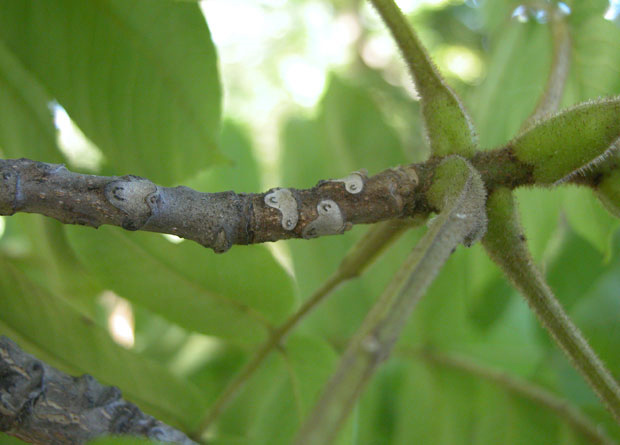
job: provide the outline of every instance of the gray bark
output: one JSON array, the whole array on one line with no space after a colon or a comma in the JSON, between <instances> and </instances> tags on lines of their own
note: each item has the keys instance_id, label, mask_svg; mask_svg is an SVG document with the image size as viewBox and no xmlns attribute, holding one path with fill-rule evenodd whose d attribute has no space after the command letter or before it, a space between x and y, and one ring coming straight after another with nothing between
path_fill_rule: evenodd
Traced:
<instances>
[{"instance_id":1,"label":"gray bark","mask_svg":"<svg viewBox=\"0 0 620 445\"><path fill-rule=\"evenodd\" d=\"M46 364L26 353L8 338L0 336L0 431L34 444L49 445L77 445L102 436L119 435L140 436L159 441L187 445L197 445L183 433L142 412L137 406L124 400L118 388L102 385L90 376L72 377Z\"/></svg>"},{"instance_id":2,"label":"gray bark","mask_svg":"<svg viewBox=\"0 0 620 445\"><path fill-rule=\"evenodd\" d=\"M342 233L358 223L369 223L407 216L412 210L405 207L413 205L418 178L414 167L400 167L386 170L370 178L363 173L357 172L344 179L321 181L310 190L273 189L265 193L239 194L230 191L214 193L202 193L183 186L170 188L158 186L147 179L134 176L112 177L87 175L71 172L61 165L19 159L15 160L0 160L0 215L10 215L16 212L38 213L55 218L64 223L85 225L95 227L105 224L120 226L128 230L142 230L172 234L195 241L218 252L225 252L234 244L251 244L290 238L307 238Z\"/></svg>"}]
</instances>

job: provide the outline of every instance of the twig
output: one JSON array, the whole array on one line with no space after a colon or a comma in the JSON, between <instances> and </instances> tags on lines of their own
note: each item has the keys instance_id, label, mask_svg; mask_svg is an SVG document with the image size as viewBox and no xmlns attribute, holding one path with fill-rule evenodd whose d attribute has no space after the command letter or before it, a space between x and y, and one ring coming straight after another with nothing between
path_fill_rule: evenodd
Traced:
<instances>
[{"instance_id":1,"label":"twig","mask_svg":"<svg viewBox=\"0 0 620 445\"><path fill-rule=\"evenodd\" d=\"M38 213L55 218L64 223L87 225L95 228L103 224L120 226L126 229L168 233L193 240L218 252L224 252L234 244L251 244L290 238L307 238L342 233L358 223L370 223L402 217L412 210L405 207L412 204L418 177L413 167L400 167L389 169L369 178L362 172L356 172L341 180L320 181L314 188L305 190L289 189L276 189L260 194L237 194L233 192L202 193L183 186L171 188L158 186L146 179L133 176L111 177L87 175L70 172L64 166L21 159L17 160L0 160L0 214L10 215L16 212Z\"/></svg>"},{"instance_id":2,"label":"twig","mask_svg":"<svg viewBox=\"0 0 620 445\"><path fill-rule=\"evenodd\" d=\"M183 433L142 412L138 407L122 399L120 389L103 386L91 376L72 377L38 360L20 349L15 343L4 336L0 336L0 431L34 444L49 445L83 444L97 437L113 435L140 436L159 441L187 445L197 445Z\"/></svg>"},{"instance_id":3,"label":"twig","mask_svg":"<svg viewBox=\"0 0 620 445\"><path fill-rule=\"evenodd\" d=\"M550 17L550 27L552 36L553 50L553 55L550 70L545 88L533 112L524 122L521 128L521 133L534 125L538 120L557 111L559 107L564 91L570 68L571 52L571 42L568 24L567 25L564 13L556 6L544 5Z\"/></svg>"},{"instance_id":4,"label":"twig","mask_svg":"<svg viewBox=\"0 0 620 445\"><path fill-rule=\"evenodd\" d=\"M36 213L52 217L64 223L85 225L97 228L104 224L119 226L129 230L140 230L172 234L195 241L218 252L223 252L235 244L243 245L293 238L306 238L341 233L356 224L366 224L407 217L426 217L436 209L430 205L426 196L438 159L431 159L423 163L391 168L369 178L363 173L355 173L341 180L321 181L311 189L273 189L267 193L251 194L237 194L233 192L203 193L182 186L170 188L158 186L147 179L134 176L110 177L72 173L63 166L24 159L14 160L0 160L0 215L11 215L17 212ZM532 166L516 159L510 147L479 152L470 161L480 173L488 190L500 186L512 188L533 183Z\"/></svg>"},{"instance_id":5,"label":"twig","mask_svg":"<svg viewBox=\"0 0 620 445\"><path fill-rule=\"evenodd\" d=\"M472 121L460 99L452 90L444 80L404 15L394 0L370 0L391 32L407 64L421 98L421 109L430 143L431 151L434 156L445 156L451 154L457 154L467 157L473 156L477 146L477 137Z\"/></svg>"}]
</instances>

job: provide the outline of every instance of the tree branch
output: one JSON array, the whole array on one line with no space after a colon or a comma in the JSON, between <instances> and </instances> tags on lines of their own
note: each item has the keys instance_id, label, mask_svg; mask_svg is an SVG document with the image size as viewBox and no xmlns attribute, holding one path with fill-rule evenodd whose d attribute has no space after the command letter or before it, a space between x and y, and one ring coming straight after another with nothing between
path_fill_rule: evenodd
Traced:
<instances>
[{"instance_id":1,"label":"tree branch","mask_svg":"<svg viewBox=\"0 0 620 445\"><path fill-rule=\"evenodd\" d=\"M172 234L195 241L218 252L224 252L234 244L249 244L291 238L313 238L318 236L342 233L358 223L371 223L405 216L410 210L405 207L414 201L414 191L418 183L416 171L411 167L399 167L386 170L370 178L363 173L356 172L341 180L320 181L312 190L273 189L266 193L256 194L237 194L231 191L215 193L202 193L183 186L170 188L158 186L146 179L134 176L110 177L87 175L70 172L64 166L20 159L16 160L0 160L0 214L9 215L18 212L38 213L58 219L62 222L97 227L103 224L117 225L129 230L142 230Z\"/></svg>"},{"instance_id":2,"label":"tree branch","mask_svg":"<svg viewBox=\"0 0 620 445\"><path fill-rule=\"evenodd\" d=\"M99 436L119 435L141 436L158 441L187 445L197 445L183 433L142 412L138 407L122 399L120 389L103 386L90 376L72 377L40 361L23 351L10 339L0 335L0 430L30 443L48 445L82 444Z\"/></svg>"},{"instance_id":3,"label":"tree branch","mask_svg":"<svg viewBox=\"0 0 620 445\"><path fill-rule=\"evenodd\" d=\"M52 217L64 223L90 226L96 228L104 224L119 226L129 230L140 230L171 234L195 241L221 254L235 244L245 245L294 238L309 238L342 233L356 224L365 224L406 217L427 216L436 209L429 203L426 194L432 184L434 171L441 158L432 158L423 163L391 168L370 177L358 171L341 180L321 180L315 187L303 190L276 188L265 193L239 194L232 192L202 193L183 186L169 188L156 185L149 180L131 175L119 177L95 176L71 172L62 165L34 161L26 159L0 160L0 215L11 215L17 212L36 213ZM488 191L500 186L512 188L533 183L532 166L516 159L510 147L477 153L470 161L480 173Z\"/></svg>"}]
</instances>

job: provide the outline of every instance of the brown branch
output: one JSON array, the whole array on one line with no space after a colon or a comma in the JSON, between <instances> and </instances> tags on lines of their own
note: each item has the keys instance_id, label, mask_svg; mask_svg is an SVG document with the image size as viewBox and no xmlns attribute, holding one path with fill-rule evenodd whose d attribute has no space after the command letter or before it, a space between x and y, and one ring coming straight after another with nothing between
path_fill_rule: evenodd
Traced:
<instances>
[{"instance_id":1,"label":"brown branch","mask_svg":"<svg viewBox=\"0 0 620 445\"><path fill-rule=\"evenodd\" d=\"M321 181L310 190L274 189L262 194L237 194L231 191L215 193L202 193L183 186L171 188L158 186L146 179L133 176L111 177L86 175L70 172L64 166L21 159L17 160L0 160L0 214L9 215L17 212L40 213L57 219L64 223L87 225L95 227L105 224L120 226L129 230L142 230L172 234L195 241L218 252L224 252L234 244L249 244L291 238L313 238L317 236L342 233L358 223L368 223L405 216L405 205L410 203L418 180L415 171L407 166L389 169L368 179L364 173L355 173L342 180Z\"/></svg>"},{"instance_id":2,"label":"brown branch","mask_svg":"<svg viewBox=\"0 0 620 445\"><path fill-rule=\"evenodd\" d=\"M29 443L51 445L80 444L101 436L118 435L140 436L159 441L187 445L197 445L183 433L142 412L138 407L122 399L120 389L103 386L90 376L72 377L40 361L23 351L10 339L0 335L0 431L19 438Z\"/></svg>"},{"instance_id":3,"label":"brown branch","mask_svg":"<svg viewBox=\"0 0 620 445\"><path fill-rule=\"evenodd\" d=\"M17 212L36 213L52 217L64 223L98 227L103 224L119 226L129 230L141 230L171 234L195 241L218 252L224 252L235 244L244 245L293 238L312 238L324 235L339 234L351 228L353 224L372 223L404 217L425 216L436 209L429 205L425 194L431 184L438 158L432 158L424 163L392 168L369 177L359 171L341 180L323 180L311 189L272 189L266 193L238 194L232 192L204 193L182 186L172 188L159 186L146 179L134 176L111 177L88 175L71 172L62 165L44 163L26 159L0 160L0 215L11 215ZM518 162L508 148L476 154L471 162L480 173L488 190L498 185L512 188L532 182L530 166Z\"/></svg>"}]
</instances>

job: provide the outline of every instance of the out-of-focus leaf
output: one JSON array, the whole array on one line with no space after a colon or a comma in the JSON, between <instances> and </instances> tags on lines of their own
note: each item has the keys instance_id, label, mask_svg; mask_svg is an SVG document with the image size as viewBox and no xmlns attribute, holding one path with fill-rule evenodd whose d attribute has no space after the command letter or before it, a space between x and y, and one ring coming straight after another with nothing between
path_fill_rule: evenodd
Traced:
<instances>
[{"instance_id":1,"label":"out-of-focus leaf","mask_svg":"<svg viewBox=\"0 0 620 445\"><path fill-rule=\"evenodd\" d=\"M259 415L263 413L275 395L279 392L282 381L287 379L287 372L284 361L278 354L271 354L263 364L250 378L220 417L209 442L210 445L237 445L258 443L252 430Z\"/></svg>"},{"instance_id":2,"label":"out-of-focus leaf","mask_svg":"<svg viewBox=\"0 0 620 445\"><path fill-rule=\"evenodd\" d=\"M234 248L224 255L218 255L194 243L186 242L174 245L158 234L120 231L117 227L104 227L95 231L81 227L66 227L69 241L82 263L95 275L102 284L124 297L188 329L237 341L255 343L264 338L266 321L274 323L282 320L290 311L296 299L290 278L276 261L266 247L261 245Z\"/></svg>"},{"instance_id":3,"label":"out-of-focus leaf","mask_svg":"<svg viewBox=\"0 0 620 445\"><path fill-rule=\"evenodd\" d=\"M0 40L6 48L21 64L67 111L89 138L104 152L118 174L139 174L166 185L177 182L221 158L217 149L220 113L220 91L215 52L208 28L197 4L159 0L140 0L136 1L110 0L95 1L65 0L50 2L6 0L0 13Z\"/></svg>"},{"instance_id":4,"label":"out-of-focus leaf","mask_svg":"<svg viewBox=\"0 0 620 445\"><path fill-rule=\"evenodd\" d=\"M597 281L605 272L609 268L604 266L602 255L586 240L578 234L572 231L568 231L563 240L561 246L555 255L555 260L549 264L546 275L549 284L566 310L570 312L573 306L586 298L590 290L595 286Z\"/></svg>"},{"instance_id":5,"label":"out-of-focus leaf","mask_svg":"<svg viewBox=\"0 0 620 445\"><path fill-rule=\"evenodd\" d=\"M568 191L564 204L564 211L571 227L575 232L588 241L603 255L607 258L611 255L611 243L613 235L620 225L619 221L605 210L600 203L595 200L592 191L584 188L573 188Z\"/></svg>"},{"instance_id":6,"label":"out-of-focus leaf","mask_svg":"<svg viewBox=\"0 0 620 445\"><path fill-rule=\"evenodd\" d=\"M595 192L600 201L608 212L616 218L620 218L620 170L616 169L604 174L597 186Z\"/></svg>"},{"instance_id":7,"label":"out-of-focus leaf","mask_svg":"<svg viewBox=\"0 0 620 445\"><path fill-rule=\"evenodd\" d=\"M11 338L28 351L47 363L73 375L87 373L92 375L104 384L119 386L125 397L141 406L146 411L164 421L187 427L193 426L198 412L203 408L204 404L196 387L171 375L163 368L141 357L114 344L106 332L87 317L76 311L62 299L48 293L28 280L6 257L0 257L0 299L3 309L0 313L0 332Z\"/></svg>"},{"instance_id":8,"label":"out-of-focus leaf","mask_svg":"<svg viewBox=\"0 0 620 445\"><path fill-rule=\"evenodd\" d=\"M47 162L60 162L62 158L56 146L56 133L49 104L51 99L40 83L26 70L4 44L0 40L0 148L6 157L11 158L27 157Z\"/></svg>"},{"instance_id":9,"label":"out-of-focus leaf","mask_svg":"<svg viewBox=\"0 0 620 445\"><path fill-rule=\"evenodd\" d=\"M482 28L487 33L493 38L493 40L497 39L498 33L501 33L506 26L508 19L509 21L514 8L523 3L519 0L505 0L483 1L476 0L469 4L476 8L481 18Z\"/></svg>"},{"instance_id":10,"label":"out-of-focus leaf","mask_svg":"<svg viewBox=\"0 0 620 445\"><path fill-rule=\"evenodd\" d=\"M518 298L511 298L501 317L491 328L476 337L471 338L467 344L460 345L459 349L493 366L497 366L506 369L519 376L528 376L538 368L545 351L541 345L537 330L538 326L536 318L520 294Z\"/></svg>"},{"instance_id":11,"label":"out-of-focus leaf","mask_svg":"<svg viewBox=\"0 0 620 445\"><path fill-rule=\"evenodd\" d=\"M401 342L411 345L428 344L428 343L445 347L466 342L471 333L471 327L469 323L465 304L468 293L468 268L466 263L469 252L464 248L459 247L446 263L424 297L420 300L402 337Z\"/></svg>"},{"instance_id":12,"label":"out-of-focus leaf","mask_svg":"<svg viewBox=\"0 0 620 445\"><path fill-rule=\"evenodd\" d=\"M87 304L92 301L94 296L98 294L103 290L100 287L79 262L68 242L64 229L63 224L50 218L42 218L41 224L45 239L49 248L48 267L51 269L48 275L54 276L58 281L56 293L72 299L74 301L79 301L83 304Z\"/></svg>"},{"instance_id":13,"label":"out-of-focus leaf","mask_svg":"<svg viewBox=\"0 0 620 445\"><path fill-rule=\"evenodd\" d=\"M397 132L401 141L404 159L399 162L421 162L427 159L430 153L428 146L428 141L425 136L420 110L420 102L412 99L402 86L395 86L387 82L380 72L370 69L362 69L355 78L357 86L364 89L372 101L372 105L378 107L385 122Z\"/></svg>"},{"instance_id":14,"label":"out-of-focus leaf","mask_svg":"<svg viewBox=\"0 0 620 445\"><path fill-rule=\"evenodd\" d=\"M534 23L519 23L504 16L501 30L490 43L491 45L486 78L468 100L469 104L480 134L480 144L482 148L493 148L506 142L515 135L528 115L532 112L540 94L543 90L550 62L551 48L549 32L545 26ZM494 1L486 1L487 5Z\"/></svg>"},{"instance_id":15,"label":"out-of-focus leaf","mask_svg":"<svg viewBox=\"0 0 620 445\"><path fill-rule=\"evenodd\" d=\"M286 369L285 373L281 378L278 390L274 391L263 409L257 413L255 425L251 428L251 434L256 443L283 444L289 444L318 397L323 386L331 374L337 362L337 356L324 340L310 337L294 336L288 340L282 358Z\"/></svg>"},{"instance_id":16,"label":"out-of-focus leaf","mask_svg":"<svg viewBox=\"0 0 620 445\"><path fill-rule=\"evenodd\" d=\"M53 293L62 296L70 303L92 316L95 303L94 297L103 291L96 281L88 274L77 260L65 237L63 225L56 220L39 215L19 213L7 218L7 232L0 243L0 251L8 256L13 258L15 266L33 282Z\"/></svg>"},{"instance_id":17,"label":"out-of-focus leaf","mask_svg":"<svg viewBox=\"0 0 620 445\"><path fill-rule=\"evenodd\" d=\"M620 347L620 326L617 319L620 314L620 300L617 295L620 288L620 279L618 273L620 269L620 262L616 261L613 268L597 283L596 288L574 306L572 314L576 323L581 327L585 336L615 376L620 375L620 357L617 353Z\"/></svg>"},{"instance_id":18,"label":"out-of-focus leaf","mask_svg":"<svg viewBox=\"0 0 620 445\"><path fill-rule=\"evenodd\" d=\"M9 436L4 433L0 433L0 441L5 445L24 445L22 444L26 443L19 439Z\"/></svg>"},{"instance_id":19,"label":"out-of-focus leaf","mask_svg":"<svg viewBox=\"0 0 620 445\"><path fill-rule=\"evenodd\" d=\"M522 188L515 191L515 196L517 203L529 249L535 261L540 262L549 247L560 222L560 216L563 209L562 205L567 192L567 190L562 188L544 189L538 188Z\"/></svg>"},{"instance_id":20,"label":"out-of-focus leaf","mask_svg":"<svg viewBox=\"0 0 620 445\"><path fill-rule=\"evenodd\" d=\"M260 183L257 163L253 153L250 139L244 127L233 121L225 121L223 125L221 144L222 150L233 163L229 166L217 165L210 168L185 182L186 186L205 192L217 192L229 190L233 190L237 193L259 193Z\"/></svg>"},{"instance_id":21,"label":"out-of-focus leaf","mask_svg":"<svg viewBox=\"0 0 620 445\"><path fill-rule=\"evenodd\" d=\"M326 92L321 103L318 120L321 133L320 138L309 141L315 145L315 153L328 154L327 167L338 175L345 176L351 171L366 168L373 174L406 161L401 143L394 128L387 123L382 111L365 89L355 85L350 81L332 75ZM291 157L308 156L292 144L287 147L287 155ZM313 180L326 179L321 176L315 176ZM318 144L324 144L319 149Z\"/></svg>"},{"instance_id":22,"label":"out-of-focus leaf","mask_svg":"<svg viewBox=\"0 0 620 445\"><path fill-rule=\"evenodd\" d=\"M569 23L571 27L571 36L573 49L571 67L567 84L564 103L569 106L582 101L602 96L607 96L620 93L620 80L618 74L620 70L620 27L608 20L604 19L605 10L609 5L608 1L602 0L595 0L586 2L573 2L573 12L569 17Z\"/></svg>"},{"instance_id":23,"label":"out-of-focus leaf","mask_svg":"<svg viewBox=\"0 0 620 445\"><path fill-rule=\"evenodd\" d=\"M497 278L491 279L487 285L479 292L473 293L471 302L468 308L468 312L471 323L479 329L484 332L497 323L500 319L505 309L507 309L511 296L514 292L510 285L504 277L498 276Z\"/></svg>"},{"instance_id":24,"label":"out-of-focus leaf","mask_svg":"<svg viewBox=\"0 0 620 445\"><path fill-rule=\"evenodd\" d=\"M504 388L481 377L462 370L434 363L414 354L409 356L409 361L404 361L402 356L394 359L384 367L362 399L360 420L359 443L370 444L394 444L427 443L451 445L457 443L472 443L479 445L533 443L537 444L558 443L570 443L583 444L588 443L559 416L548 409L520 396L507 392Z\"/></svg>"},{"instance_id":25,"label":"out-of-focus leaf","mask_svg":"<svg viewBox=\"0 0 620 445\"><path fill-rule=\"evenodd\" d=\"M415 371L414 367L408 368L402 360L392 359L379 369L367 390L360 398L357 416L359 420L358 443L378 444L385 443L393 443L393 438L399 425L400 412L399 407L404 381L408 371ZM421 403L415 409L424 410L425 406Z\"/></svg>"}]
</instances>

